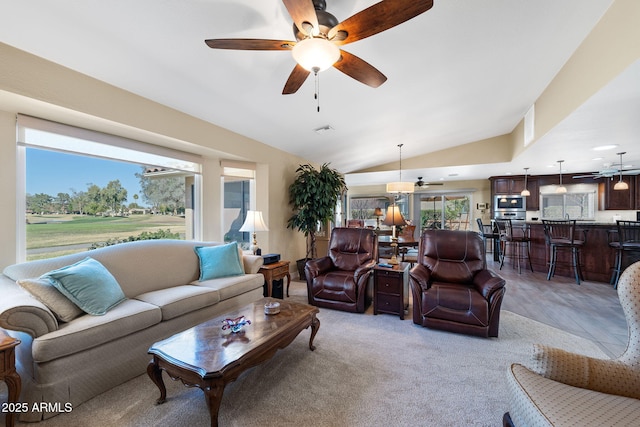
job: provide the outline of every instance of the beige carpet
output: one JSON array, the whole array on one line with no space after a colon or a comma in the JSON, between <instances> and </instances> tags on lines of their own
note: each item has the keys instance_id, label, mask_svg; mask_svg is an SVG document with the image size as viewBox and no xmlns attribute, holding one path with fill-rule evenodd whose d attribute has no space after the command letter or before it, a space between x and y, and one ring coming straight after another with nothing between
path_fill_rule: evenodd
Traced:
<instances>
[{"instance_id":1,"label":"beige carpet","mask_svg":"<svg viewBox=\"0 0 640 427\"><path fill-rule=\"evenodd\" d=\"M225 389L219 420L221 426L499 426L503 413L508 409L506 389L506 369L511 362L527 362L532 343L545 343L569 350L600 357L605 357L594 343L509 312L502 311L499 339L484 339L430 330L413 324L409 314L403 321L392 315L355 314L322 309L319 315L321 326L315 340L316 352L308 349L309 331L303 331L293 343L264 364L248 371ZM167 378L168 400L163 406L153 404L160 392L145 374L134 379L77 407L70 413L58 416L37 425L44 427L95 426L207 426L210 422L202 391L188 388ZM303 301L306 290L301 282L293 282L292 298Z\"/></svg>"}]
</instances>

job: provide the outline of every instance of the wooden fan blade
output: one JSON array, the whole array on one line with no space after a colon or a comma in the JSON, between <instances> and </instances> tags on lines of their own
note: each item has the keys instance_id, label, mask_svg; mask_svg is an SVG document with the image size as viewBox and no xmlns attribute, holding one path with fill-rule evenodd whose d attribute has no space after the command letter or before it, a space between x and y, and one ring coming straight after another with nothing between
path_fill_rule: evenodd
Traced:
<instances>
[{"instance_id":1,"label":"wooden fan blade","mask_svg":"<svg viewBox=\"0 0 640 427\"><path fill-rule=\"evenodd\" d=\"M258 39L245 39L239 38L237 39L209 39L204 41L209 47L217 49L249 50L289 50L297 43L293 41Z\"/></svg>"},{"instance_id":2,"label":"wooden fan blade","mask_svg":"<svg viewBox=\"0 0 640 427\"><path fill-rule=\"evenodd\" d=\"M338 24L329 31L328 36L330 40L340 31L347 32L347 37L343 40L336 40L335 43L341 45L354 42L379 33L409 20L420 14L425 12L433 6L433 0L383 0L355 14Z\"/></svg>"},{"instance_id":3,"label":"wooden fan blade","mask_svg":"<svg viewBox=\"0 0 640 427\"><path fill-rule=\"evenodd\" d=\"M375 88L384 83L388 79L381 72L371 65L357 56L341 50L341 59L332 66L349 76L367 85Z\"/></svg>"},{"instance_id":4,"label":"wooden fan blade","mask_svg":"<svg viewBox=\"0 0 640 427\"><path fill-rule=\"evenodd\" d=\"M310 35L312 32L305 23L310 24L313 28L315 35L317 35L319 30L319 26L315 9L312 0L283 0L283 2L294 22L296 26L303 34Z\"/></svg>"},{"instance_id":5,"label":"wooden fan blade","mask_svg":"<svg viewBox=\"0 0 640 427\"><path fill-rule=\"evenodd\" d=\"M307 78L310 72L298 64L296 64L286 83L282 93L283 95L296 93L301 86Z\"/></svg>"}]
</instances>

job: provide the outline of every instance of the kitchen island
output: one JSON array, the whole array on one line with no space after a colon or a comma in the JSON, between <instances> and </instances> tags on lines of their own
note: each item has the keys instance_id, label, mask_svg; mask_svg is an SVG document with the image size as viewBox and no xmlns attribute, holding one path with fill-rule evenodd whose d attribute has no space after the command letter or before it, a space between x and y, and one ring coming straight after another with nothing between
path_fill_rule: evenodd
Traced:
<instances>
[{"instance_id":1,"label":"kitchen island","mask_svg":"<svg viewBox=\"0 0 640 427\"><path fill-rule=\"evenodd\" d=\"M581 238L583 232L586 232L586 242L581 251L580 261L584 280L609 283L614 266L615 252L609 245L609 241L617 239L617 229L615 223L604 223L588 221L578 221L576 225L577 233L576 238ZM530 253L533 269L537 272L548 272L549 252L545 242L544 227L541 221L527 221L526 224L529 228L531 240ZM562 251L558 252L558 261L556 267L555 275L571 277L574 275L571 265L571 258L570 251ZM622 268L629 264L625 263Z\"/></svg>"}]
</instances>

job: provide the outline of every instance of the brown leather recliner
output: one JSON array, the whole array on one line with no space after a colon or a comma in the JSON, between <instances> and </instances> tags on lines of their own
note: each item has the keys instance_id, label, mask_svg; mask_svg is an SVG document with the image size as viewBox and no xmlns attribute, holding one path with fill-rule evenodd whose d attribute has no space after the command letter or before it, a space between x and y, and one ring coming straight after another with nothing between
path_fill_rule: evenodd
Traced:
<instances>
[{"instance_id":1,"label":"brown leather recliner","mask_svg":"<svg viewBox=\"0 0 640 427\"><path fill-rule=\"evenodd\" d=\"M373 268L375 266L378 249L377 236L373 230L360 228L339 228L333 228L329 244L328 256L307 261L305 267L309 304L317 306L353 312L364 312L372 300L367 293L367 284Z\"/></svg>"},{"instance_id":2,"label":"brown leather recliner","mask_svg":"<svg viewBox=\"0 0 640 427\"><path fill-rule=\"evenodd\" d=\"M413 319L414 323L431 328L486 337L498 337L500 308L505 290L505 281L492 271L486 269L486 261L482 237L473 231L426 230L421 236L418 253L418 263L410 270L410 282L413 299Z\"/></svg>"}]
</instances>

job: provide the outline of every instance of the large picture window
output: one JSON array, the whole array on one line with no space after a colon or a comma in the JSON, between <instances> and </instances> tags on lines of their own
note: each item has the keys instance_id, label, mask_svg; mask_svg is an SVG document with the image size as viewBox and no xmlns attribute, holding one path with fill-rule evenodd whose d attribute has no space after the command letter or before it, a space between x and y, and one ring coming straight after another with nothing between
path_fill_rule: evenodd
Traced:
<instances>
[{"instance_id":1,"label":"large picture window","mask_svg":"<svg viewBox=\"0 0 640 427\"><path fill-rule=\"evenodd\" d=\"M19 115L18 122L18 151L24 171L24 185L20 192L24 198L19 204L24 205L24 217L19 230L22 258L27 260L57 256L126 241L155 238L199 239L198 217L200 205L195 188L199 183L201 165L197 156L118 137Z\"/></svg>"}]
</instances>

